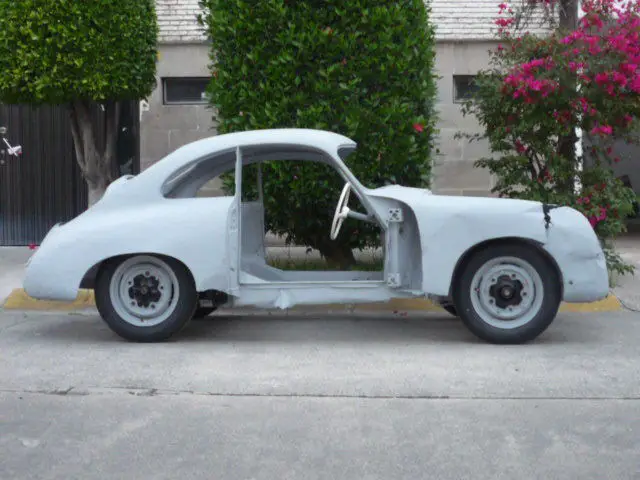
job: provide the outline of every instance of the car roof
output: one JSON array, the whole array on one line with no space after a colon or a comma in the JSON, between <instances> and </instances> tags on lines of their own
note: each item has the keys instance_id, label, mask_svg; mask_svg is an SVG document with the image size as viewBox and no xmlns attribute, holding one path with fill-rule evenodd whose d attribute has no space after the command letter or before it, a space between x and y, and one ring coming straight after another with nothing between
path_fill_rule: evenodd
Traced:
<instances>
[{"instance_id":1,"label":"car roof","mask_svg":"<svg viewBox=\"0 0 640 480\"><path fill-rule=\"evenodd\" d=\"M216 152L221 152L238 147L245 147L265 145L276 145L306 147L320 150L335 154L340 147L356 147L356 142L345 136L329 131L309 129L284 128L280 129L266 129L245 131L216 135L192 142L177 149L145 170L141 175L148 177L160 177L165 176L200 158L210 155Z\"/></svg>"}]
</instances>

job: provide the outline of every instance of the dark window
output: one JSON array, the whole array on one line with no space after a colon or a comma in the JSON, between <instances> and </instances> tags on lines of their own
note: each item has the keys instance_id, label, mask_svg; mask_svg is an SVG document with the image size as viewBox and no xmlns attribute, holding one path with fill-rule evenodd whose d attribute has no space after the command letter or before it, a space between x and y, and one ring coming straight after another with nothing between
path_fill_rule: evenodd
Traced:
<instances>
[{"instance_id":1,"label":"dark window","mask_svg":"<svg viewBox=\"0 0 640 480\"><path fill-rule=\"evenodd\" d=\"M206 91L210 79L205 77L176 77L172 78L163 78L164 104L170 105L187 104L207 104Z\"/></svg>"},{"instance_id":2,"label":"dark window","mask_svg":"<svg viewBox=\"0 0 640 480\"><path fill-rule=\"evenodd\" d=\"M453 75L453 90L454 102L462 102L468 99L473 95L476 90L476 87L474 83L475 77L474 75Z\"/></svg>"}]
</instances>

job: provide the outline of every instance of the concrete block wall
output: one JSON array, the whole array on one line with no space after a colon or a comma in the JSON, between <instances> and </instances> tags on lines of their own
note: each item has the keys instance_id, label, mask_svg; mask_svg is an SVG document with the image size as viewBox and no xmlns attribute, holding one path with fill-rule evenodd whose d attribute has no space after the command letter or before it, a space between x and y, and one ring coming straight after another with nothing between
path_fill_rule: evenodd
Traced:
<instances>
[{"instance_id":1,"label":"concrete block wall","mask_svg":"<svg viewBox=\"0 0 640 480\"><path fill-rule=\"evenodd\" d=\"M460 105L454 102L453 74L474 74L488 66L489 57L488 50L496 47L494 21L498 8L494 0L459 1L431 0L432 20L436 27L436 68L439 76L438 91L439 136L437 140L441 155L435 159L433 189L435 193L459 195L488 195L493 184L491 176L484 170L473 167L474 160L490 154L487 142L471 142L455 138L457 131L473 132L480 131L476 119L462 116ZM144 169L170 152L187 143L216 133L211 110L203 105L163 105L162 77L209 77L209 48L201 27L195 22L199 11L198 0L155 0L160 26L160 57L158 67L158 86L149 100L149 111L141 113L141 167ZM215 183L208 189L210 194L215 194L220 185Z\"/></svg>"},{"instance_id":2,"label":"concrete block wall","mask_svg":"<svg viewBox=\"0 0 640 480\"><path fill-rule=\"evenodd\" d=\"M163 96L162 77L209 77L208 58L209 50L207 44L165 44L160 47L157 77L157 86L148 100L149 110L141 113L141 169L146 168L174 150L190 142L216 134L216 125L212 119L213 111L207 105L163 105Z\"/></svg>"},{"instance_id":3,"label":"concrete block wall","mask_svg":"<svg viewBox=\"0 0 640 480\"><path fill-rule=\"evenodd\" d=\"M488 143L484 141L469 142L468 140L454 138L458 132L475 133L483 133L481 128L474 116L463 116L460 104L454 101L454 75L475 75L479 70L486 69L489 65L489 50L496 47L497 43L490 41L465 42L461 41L439 41L436 48L436 66L438 77L438 98L437 109L439 117L437 144L441 154L435 158L433 188L434 192L439 194L454 195L488 196L493 185L493 179L486 170L474 167L474 162L479 159L491 155Z\"/></svg>"},{"instance_id":4,"label":"concrete block wall","mask_svg":"<svg viewBox=\"0 0 640 480\"><path fill-rule=\"evenodd\" d=\"M453 74L474 74L488 65L488 50L496 45L491 42L439 42L437 46L436 68L440 78L438 82L438 109L440 131L437 141L441 154L435 161L433 190L437 193L459 195L488 195L493 184L490 175L485 170L474 168L473 161L490 154L487 142L471 142L454 138L458 131L479 132L480 128L475 118L462 116L460 104L454 103ZM163 105L162 77L208 77L209 49L205 43L182 44L165 44L161 46L158 67L157 86L149 100L149 110L141 113L141 168L144 169L184 144L216 134L216 126L213 120L213 112L207 105ZM206 189L213 195L220 186L215 182Z\"/></svg>"}]
</instances>

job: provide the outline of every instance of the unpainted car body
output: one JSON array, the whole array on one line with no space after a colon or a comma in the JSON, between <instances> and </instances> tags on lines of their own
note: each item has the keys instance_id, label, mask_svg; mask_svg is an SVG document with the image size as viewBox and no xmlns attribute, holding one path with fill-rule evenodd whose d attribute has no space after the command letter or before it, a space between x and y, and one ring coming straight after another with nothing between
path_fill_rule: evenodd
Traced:
<instances>
[{"instance_id":1,"label":"unpainted car body","mask_svg":"<svg viewBox=\"0 0 640 480\"><path fill-rule=\"evenodd\" d=\"M53 227L29 262L23 287L33 298L72 301L82 286L94 287L106 264L141 255L175 262L192 280L194 291L202 301L206 292L213 293L227 305L287 308L304 304L355 303L428 296L454 304L456 285L470 260L482 252L515 246L536 256L534 260L502 275L498 285L507 293L515 289L521 294L551 287L557 291L557 302L593 302L608 295L608 275L603 251L587 219L574 209L521 200L433 195L429 190L395 185L372 189L363 186L342 161L357 147L351 139L331 132L301 129L273 129L225 134L197 141L180 148L135 177L125 176L112 183L103 198L88 210L66 224ZM273 268L265 262L263 201L242 202L242 169L252 163L286 159L324 162L334 167L347 183L334 217L332 236L337 235L342 221L346 216L379 224L384 231L384 272L290 272ZM196 197L197 191L209 179L229 170L236 170L236 196ZM514 311L520 308L511 301L501 310L495 310L495 301L500 302L491 283L481 287L489 293L479 300L489 312ZM351 189L367 212L351 212L347 206ZM530 270L527 264L541 262L553 278L538 280L540 269ZM127 337L144 340L144 321L139 322L140 334ZM474 310L469 296L465 310ZM171 278L168 274L164 281L170 290ZM134 309L128 313L136 316L143 311ZM557 305L550 309L554 317Z\"/></svg>"}]
</instances>

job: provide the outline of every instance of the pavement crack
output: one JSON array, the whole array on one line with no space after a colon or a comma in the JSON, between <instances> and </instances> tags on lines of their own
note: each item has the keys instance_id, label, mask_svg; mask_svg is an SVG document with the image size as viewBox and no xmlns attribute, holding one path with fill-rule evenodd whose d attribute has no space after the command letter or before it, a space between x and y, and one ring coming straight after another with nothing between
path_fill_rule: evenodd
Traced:
<instances>
[{"instance_id":1,"label":"pavement crack","mask_svg":"<svg viewBox=\"0 0 640 480\"><path fill-rule=\"evenodd\" d=\"M109 387L99 388L85 388L70 387L62 389L0 389L0 393L7 394L43 395L50 396L79 397L121 394L143 397L191 396L233 398L279 398L302 399L330 399L403 400L445 400L488 401L640 401L640 396L543 396L473 395L466 396L462 395L402 394L397 395L375 394L289 393L233 392L215 392L184 390L169 390L154 388Z\"/></svg>"}]
</instances>

